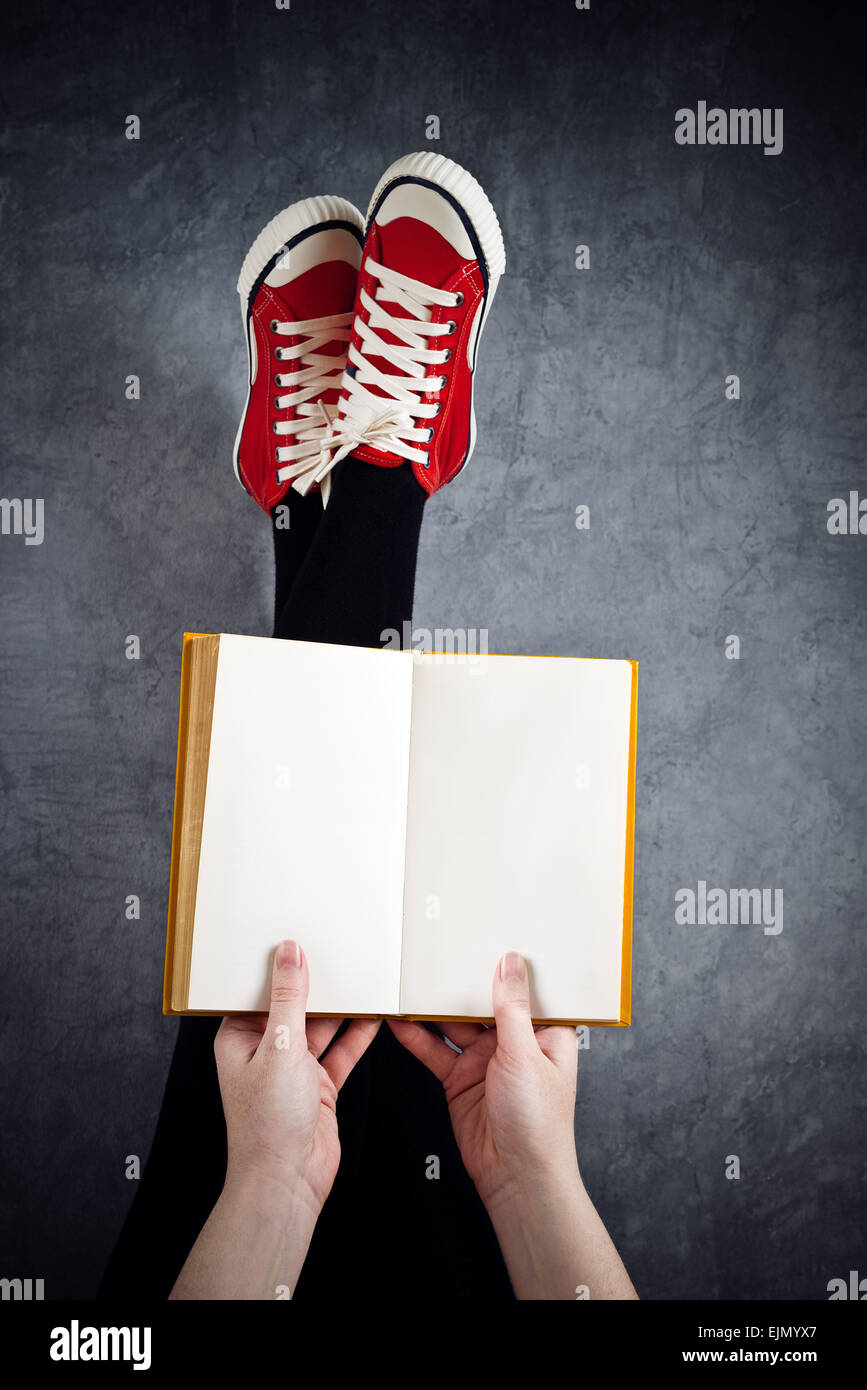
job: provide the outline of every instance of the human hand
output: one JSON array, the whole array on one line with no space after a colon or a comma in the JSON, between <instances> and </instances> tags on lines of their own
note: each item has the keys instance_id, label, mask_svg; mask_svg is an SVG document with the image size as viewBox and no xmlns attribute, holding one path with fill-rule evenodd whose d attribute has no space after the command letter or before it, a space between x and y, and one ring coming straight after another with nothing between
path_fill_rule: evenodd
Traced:
<instances>
[{"instance_id":1,"label":"human hand","mask_svg":"<svg viewBox=\"0 0 867 1390\"><path fill-rule=\"evenodd\" d=\"M465 1166L489 1212L531 1184L551 1181L580 1182L574 1140L574 1112L577 1078L577 1037L574 1027L559 1026L534 1027L531 1021L528 977L522 956L508 953L498 964L493 983L494 1028L472 1023L442 1023L441 1032L462 1051L458 1055L440 1038L417 1023L396 1019L387 1020L397 1039L439 1078L445 1089L454 1134Z\"/></svg>"},{"instance_id":2,"label":"human hand","mask_svg":"<svg viewBox=\"0 0 867 1390\"><path fill-rule=\"evenodd\" d=\"M328 1048L341 1024L339 1019L305 1019L310 980L306 959L298 943L288 939L277 948L273 969L270 1011L268 1015L225 1017L216 1037L214 1046L227 1130L228 1152L227 1188L260 1180L318 1215L335 1179L340 1154L336 1113L337 1092L378 1031L380 1020L354 1020L344 1034Z\"/></svg>"}]
</instances>

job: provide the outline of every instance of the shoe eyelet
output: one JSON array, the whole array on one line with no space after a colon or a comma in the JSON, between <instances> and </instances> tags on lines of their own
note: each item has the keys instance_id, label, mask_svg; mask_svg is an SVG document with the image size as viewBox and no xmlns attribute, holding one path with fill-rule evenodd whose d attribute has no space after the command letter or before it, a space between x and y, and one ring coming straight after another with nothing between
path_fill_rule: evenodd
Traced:
<instances>
[{"instance_id":1,"label":"shoe eyelet","mask_svg":"<svg viewBox=\"0 0 867 1390\"><path fill-rule=\"evenodd\" d=\"M275 319L271 319L269 326L271 332L276 332L279 324L279 321Z\"/></svg>"},{"instance_id":2,"label":"shoe eyelet","mask_svg":"<svg viewBox=\"0 0 867 1390\"><path fill-rule=\"evenodd\" d=\"M276 360L281 361L283 360L283 352L282 348L278 347L274 351L274 356Z\"/></svg>"},{"instance_id":3,"label":"shoe eyelet","mask_svg":"<svg viewBox=\"0 0 867 1390\"><path fill-rule=\"evenodd\" d=\"M452 351L449 347L443 351L445 351L445 356L444 361L448 362L452 356Z\"/></svg>"},{"instance_id":4,"label":"shoe eyelet","mask_svg":"<svg viewBox=\"0 0 867 1390\"><path fill-rule=\"evenodd\" d=\"M427 438L428 442L432 441L434 433L433 427L428 427L427 434Z\"/></svg>"},{"instance_id":5,"label":"shoe eyelet","mask_svg":"<svg viewBox=\"0 0 867 1390\"><path fill-rule=\"evenodd\" d=\"M447 384L448 379L445 375L439 378L439 384L437 388L438 392L443 390Z\"/></svg>"},{"instance_id":6,"label":"shoe eyelet","mask_svg":"<svg viewBox=\"0 0 867 1390\"><path fill-rule=\"evenodd\" d=\"M424 469L428 469L430 466L430 460L427 456L424 460L422 465Z\"/></svg>"},{"instance_id":7,"label":"shoe eyelet","mask_svg":"<svg viewBox=\"0 0 867 1390\"><path fill-rule=\"evenodd\" d=\"M450 336L454 334L457 330L457 322L451 319L446 326L446 336Z\"/></svg>"},{"instance_id":8,"label":"shoe eyelet","mask_svg":"<svg viewBox=\"0 0 867 1390\"><path fill-rule=\"evenodd\" d=\"M455 306L460 307L464 302L464 294L461 292L457 292L455 296Z\"/></svg>"},{"instance_id":9,"label":"shoe eyelet","mask_svg":"<svg viewBox=\"0 0 867 1390\"><path fill-rule=\"evenodd\" d=\"M442 402L436 402L434 414L439 415L442 409Z\"/></svg>"},{"instance_id":10,"label":"shoe eyelet","mask_svg":"<svg viewBox=\"0 0 867 1390\"><path fill-rule=\"evenodd\" d=\"M272 423L272 431L274 434L278 434L277 423L276 421Z\"/></svg>"},{"instance_id":11,"label":"shoe eyelet","mask_svg":"<svg viewBox=\"0 0 867 1390\"><path fill-rule=\"evenodd\" d=\"M273 408L279 411L282 407L280 405L280 398L275 396L273 399Z\"/></svg>"}]
</instances>

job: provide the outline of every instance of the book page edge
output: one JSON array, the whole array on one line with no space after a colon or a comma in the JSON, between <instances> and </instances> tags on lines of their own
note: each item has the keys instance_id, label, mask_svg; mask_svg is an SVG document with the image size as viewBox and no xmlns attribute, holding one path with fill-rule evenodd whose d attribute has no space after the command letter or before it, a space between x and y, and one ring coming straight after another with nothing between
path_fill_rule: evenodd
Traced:
<instances>
[{"instance_id":1,"label":"book page edge","mask_svg":"<svg viewBox=\"0 0 867 1390\"><path fill-rule=\"evenodd\" d=\"M353 1018L375 1020L398 1019L408 1021L448 1023L473 1023L496 1024L493 1016L409 1014L357 1013ZM534 1016L530 1021L536 1026L569 1026L619 1027L628 1026L620 1019L578 1018L551 1018ZM198 1017L261 1017L261 1011L212 1009L208 1010L182 1008L169 1011L175 1016ZM307 1012L305 1018L334 1018L334 1010L323 1012Z\"/></svg>"},{"instance_id":2,"label":"book page edge","mask_svg":"<svg viewBox=\"0 0 867 1390\"><path fill-rule=\"evenodd\" d=\"M182 830L185 812L185 793L190 715L192 645L196 639L209 637L217 639L217 661L220 634L184 632L182 650L174 809L162 1011L165 1016L181 1016L192 1012L185 1007L188 1000L193 922L184 925L183 930L179 929L178 914ZM211 699L211 716L214 711ZM183 1002L178 999L179 992Z\"/></svg>"},{"instance_id":3,"label":"book page edge","mask_svg":"<svg viewBox=\"0 0 867 1390\"><path fill-rule=\"evenodd\" d=\"M632 949L634 897L635 819L637 743L638 661L633 659L630 663L632 670L630 708L630 724L627 781L627 814L625 856L623 926L621 962L620 1026L631 1026L632 966Z\"/></svg>"}]
</instances>

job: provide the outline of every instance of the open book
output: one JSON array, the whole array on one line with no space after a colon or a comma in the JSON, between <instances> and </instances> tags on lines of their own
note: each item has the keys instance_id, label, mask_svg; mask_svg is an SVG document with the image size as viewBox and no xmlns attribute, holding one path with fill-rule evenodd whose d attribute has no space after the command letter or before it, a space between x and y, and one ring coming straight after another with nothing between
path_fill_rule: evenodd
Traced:
<instances>
[{"instance_id":1,"label":"open book","mask_svg":"<svg viewBox=\"0 0 867 1390\"><path fill-rule=\"evenodd\" d=\"M164 1007L165 1013L267 1012L273 949L286 936L299 940L309 960L311 1014L491 1020L491 982L499 956L519 950L529 962L532 1014L538 1022L628 1024L630 1015L632 889L637 663L621 660L495 655L440 655L227 635L186 635L184 641Z\"/></svg>"}]
</instances>

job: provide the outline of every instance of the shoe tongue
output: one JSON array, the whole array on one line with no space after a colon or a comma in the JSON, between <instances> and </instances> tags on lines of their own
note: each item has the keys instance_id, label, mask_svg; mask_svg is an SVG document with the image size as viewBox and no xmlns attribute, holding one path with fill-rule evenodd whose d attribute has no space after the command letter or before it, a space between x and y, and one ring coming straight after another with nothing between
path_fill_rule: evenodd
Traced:
<instances>
[{"instance_id":1,"label":"shoe tongue","mask_svg":"<svg viewBox=\"0 0 867 1390\"><path fill-rule=\"evenodd\" d=\"M284 285L268 287L285 307L285 317L288 322L302 321L351 312L357 276L355 269L342 259L317 264ZM335 358L335 368L342 363L346 350L346 343L334 339L315 349L318 354ZM340 376L334 375L331 386L323 390L321 398L325 404L334 404L339 400ZM292 372L299 369L301 365L296 359L282 364L281 371L287 383L291 383ZM297 343L300 339L292 337L277 340L285 345ZM311 423L307 417L301 417L305 429Z\"/></svg>"},{"instance_id":2,"label":"shoe tongue","mask_svg":"<svg viewBox=\"0 0 867 1390\"><path fill-rule=\"evenodd\" d=\"M399 217L383 226L377 225L381 248L380 261L386 266L434 288L440 288L463 267L472 263L463 260L448 240L426 223L410 217Z\"/></svg>"},{"instance_id":3,"label":"shoe tongue","mask_svg":"<svg viewBox=\"0 0 867 1390\"><path fill-rule=\"evenodd\" d=\"M357 275L353 268L343 260L319 263L288 283L277 287L270 287L272 291L286 306L287 318L300 321L351 312Z\"/></svg>"}]
</instances>

